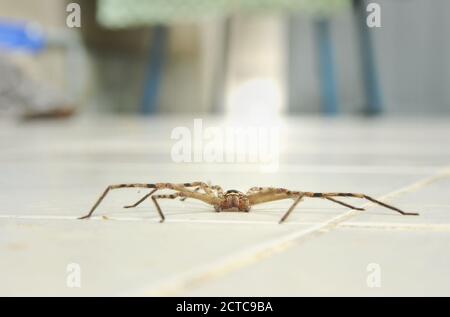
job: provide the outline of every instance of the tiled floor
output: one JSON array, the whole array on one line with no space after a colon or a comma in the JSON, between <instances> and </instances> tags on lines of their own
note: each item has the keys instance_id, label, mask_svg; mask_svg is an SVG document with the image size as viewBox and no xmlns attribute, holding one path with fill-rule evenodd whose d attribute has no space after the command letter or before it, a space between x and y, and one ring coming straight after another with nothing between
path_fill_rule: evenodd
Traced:
<instances>
[{"instance_id":1,"label":"tiled floor","mask_svg":"<svg viewBox=\"0 0 450 317\"><path fill-rule=\"evenodd\" d=\"M182 164L173 162L169 153L174 142L170 137L172 129L178 126L192 126L192 119L158 118L78 118L68 122L24 123L0 120L0 295L331 295L450 295L450 168L450 125L443 119L382 119L370 120L302 118L282 121L280 164L275 173L262 173L256 164ZM107 184L132 182L183 182L195 180L211 181L224 187L245 190L252 186L279 186L298 190L364 192L390 202L403 209L421 212L420 217L407 217L363 201L352 201L354 205L371 207L364 212L355 212L327 201L313 200L302 202L286 223L278 226L277 222L290 203L285 201L258 206L249 213L214 213L207 205L194 201L165 201L161 203L167 217L166 223L160 225L153 206L149 202L134 210L122 210L122 206L140 198L144 192L132 189L112 192L98 210L98 216L88 221L75 220L86 212ZM67 287L67 279L74 272L66 272L72 262L80 268L81 287ZM218 121L210 119L204 124L217 125Z\"/></svg>"}]
</instances>

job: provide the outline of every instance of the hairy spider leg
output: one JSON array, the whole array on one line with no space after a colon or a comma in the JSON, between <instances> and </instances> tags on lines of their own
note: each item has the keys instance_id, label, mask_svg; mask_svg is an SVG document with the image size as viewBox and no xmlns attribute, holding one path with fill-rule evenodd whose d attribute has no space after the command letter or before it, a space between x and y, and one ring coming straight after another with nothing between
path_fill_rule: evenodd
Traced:
<instances>
[{"instance_id":1,"label":"hairy spider leg","mask_svg":"<svg viewBox=\"0 0 450 317\"><path fill-rule=\"evenodd\" d=\"M415 216L419 215L419 213L411 212L406 212L399 209L398 208L375 199L367 195L359 193L319 193L307 192L306 191L305 196L315 198L323 198L334 201L334 199L329 199L332 197L349 197L356 198L365 199L382 206L389 209L393 210L403 215L411 215Z\"/></svg>"},{"instance_id":2,"label":"hairy spider leg","mask_svg":"<svg viewBox=\"0 0 450 317\"><path fill-rule=\"evenodd\" d=\"M80 219L86 219L92 216L93 213L109 192L109 191L114 189L129 188L146 188L153 189L150 194L147 194L145 198L149 197L152 194L158 190L165 189L169 189L183 193L184 196L200 200L208 204L215 206L219 204L219 198L210 192L210 194L205 194L192 191L187 188L196 186L197 185L189 186L191 183L180 184L166 183L144 184L139 184L126 184L112 185L108 186L98 199L87 215L79 218ZM163 221L164 218L159 207L158 212Z\"/></svg>"},{"instance_id":3,"label":"hairy spider leg","mask_svg":"<svg viewBox=\"0 0 450 317\"><path fill-rule=\"evenodd\" d=\"M318 198L322 198L356 210L365 210L362 208L356 207L338 200L332 197L348 197L365 199L395 211L403 215L418 215L418 213L405 212L395 207L382 202L364 194L354 193L317 193L309 192L291 191L283 188L259 187L253 187L248 191L248 195L251 205L253 205L291 198L296 200L294 203L283 216L280 220L280 223L284 222L294 209L303 197Z\"/></svg>"}]
</instances>

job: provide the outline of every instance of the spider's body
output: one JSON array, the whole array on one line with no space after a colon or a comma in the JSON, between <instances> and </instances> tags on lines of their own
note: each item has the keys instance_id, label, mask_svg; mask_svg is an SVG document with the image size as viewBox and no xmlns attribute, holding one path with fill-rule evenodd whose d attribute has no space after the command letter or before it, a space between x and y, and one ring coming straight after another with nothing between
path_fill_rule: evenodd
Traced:
<instances>
[{"instance_id":1,"label":"spider's body","mask_svg":"<svg viewBox=\"0 0 450 317\"><path fill-rule=\"evenodd\" d=\"M228 190L221 198L219 204L214 206L216 211L233 212L233 211L238 212L249 212L251 207L250 202L247 196L243 193L236 190Z\"/></svg>"},{"instance_id":2,"label":"spider's body","mask_svg":"<svg viewBox=\"0 0 450 317\"><path fill-rule=\"evenodd\" d=\"M252 206L268 202L293 198L294 202L280 220L280 223L286 219L303 198L319 198L328 200L339 204L351 209L360 210L364 209L353 206L334 198L336 197L349 197L365 199L398 212L403 215L419 215L416 213L409 213L375 199L364 194L356 193L341 193L331 192L325 193L293 191L282 188L260 187L254 187L249 189L246 194L236 190L229 190L224 193L221 187L216 185L212 186L202 182L195 182L191 183L178 184L170 183L140 184L128 184L112 185L108 186L86 216L79 218L83 219L89 218L110 190L122 188L144 188L151 189L151 191L134 204L129 206L125 206L125 208L134 208L150 197L155 205L162 222L165 218L159 205L156 199L174 199L179 197L183 200L190 198L199 200L213 206L217 212L249 212ZM153 195L156 191L164 189L174 191L174 193L166 195Z\"/></svg>"}]
</instances>

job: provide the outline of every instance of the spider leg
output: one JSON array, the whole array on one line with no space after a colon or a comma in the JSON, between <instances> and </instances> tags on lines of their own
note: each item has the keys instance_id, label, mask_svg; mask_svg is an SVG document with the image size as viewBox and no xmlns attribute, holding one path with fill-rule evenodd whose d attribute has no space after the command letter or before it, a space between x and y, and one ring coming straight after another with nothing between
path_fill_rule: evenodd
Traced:
<instances>
[{"instance_id":1,"label":"spider leg","mask_svg":"<svg viewBox=\"0 0 450 317\"><path fill-rule=\"evenodd\" d=\"M211 189L216 191L216 192L219 197L223 196L224 192L221 186L215 185L210 186Z\"/></svg>"},{"instance_id":2,"label":"spider leg","mask_svg":"<svg viewBox=\"0 0 450 317\"><path fill-rule=\"evenodd\" d=\"M185 197L184 196L182 193L178 192L178 193L167 195L157 195L151 196L151 198L155 205L159 215L160 215L161 219L160 221L161 223L164 222L165 218L160 206L157 201L157 199L174 199L181 196L181 197Z\"/></svg>"},{"instance_id":3,"label":"spider leg","mask_svg":"<svg viewBox=\"0 0 450 317\"><path fill-rule=\"evenodd\" d=\"M265 187L267 188L259 187L254 187L249 190L247 195L251 205L254 205L274 201L291 198L295 198L294 199L303 194L302 192L296 191L291 191L287 189L281 188L277 188Z\"/></svg>"},{"instance_id":4,"label":"spider leg","mask_svg":"<svg viewBox=\"0 0 450 317\"><path fill-rule=\"evenodd\" d=\"M389 209L393 210L403 215L419 215L418 213L408 212L403 211L391 205L389 205L385 203L375 199L367 195L359 193L314 193L308 192L304 195L308 197L331 199L328 198L333 197L351 197L356 198L365 199L382 206Z\"/></svg>"},{"instance_id":5,"label":"spider leg","mask_svg":"<svg viewBox=\"0 0 450 317\"><path fill-rule=\"evenodd\" d=\"M263 187L252 187L247 191L247 195L253 194L261 192L267 193L270 192L277 192L284 191L282 192L286 192L290 191L284 188Z\"/></svg>"},{"instance_id":6,"label":"spider leg","mask_svg":"<svg viewBox=\"0 0 450 317\"><path fill-rule=\"evenodd\" d=\"M355 207L346 203L340 201L330 197L325 197L325 199L332 201L349 208L351 209L363 211L366 209L363 208Z\"/></svg>"},{"instance_id":7,"label":"spider leg","mask_svg":"<svg viewBox=\"0 0 450 317\"><path fill-rule=\"evenodd\" d=\"M262 190L264 188L260 187L253 187L249 189L246 194L248 195L251 194L255 193Z\"/></svg>"},{"instance_id":8,"label":"spider leg","mask_svg":"<svg viewBox=\"0 0 450 317\"><path fill-rule=\"evenodd\" d=\"M188 198L186 197L182 197L181 196L180 201L184 201ZM194 192L198 192L200 189L200 187L198 187L194 189Z\"/></svg>"},{"instance_id":9,"label":"spider leg","mask_svg":"<svg viewBox=\"0 0 450 317\"><path fill-rule=\"evenodd\" d=\"M403 215L419 215L418 213L406 212L364 194L356 193L317 193L309 192L291 191L281 188L269 188L253 187L248 192L248 196L251 205L253 205L290 198L296 199L294 203L280 220L280 223L284 222L298 204L304 197L321 198L329 200L355 210L364 210L363 208L359 208L340 201L332 197L349 197L365 199L389 209L393 210Z\"/></svg>"},{"instance_id":10,"label":"spider leg","mask_svg":"<svg viewBox=\"0 0 450 317\"><path fill-rule=\"evenodd\" d=\"M301 195L297 197L297 198L288 210L282 217L279 221L279 224L283 223L288 217L298 204L302 199L303 197L303 195Z\"/></svg>"},{"instance_id":11,"label":"spider leg","mask_svg":"<svg viewBox=\"0 0 450 317\"><path fill-rule=\"evenodd\" d=\"M123 208L134 208L141 204L142 203L156 191L154 190L149 193L145 195L135 203L131 205L124 206ZM194 189L194 192L198 192L200 188L201 187L198 187ZM187 198L188 197L183 197L179 200L181 201L185 201Z\"/></svg>"},{"instance_id":12,"label":"spider leg","mask_svg":"<svg viewBox=\"0 0 450 317\"><path fill-rule=\"evenodd\" d=\"M194 189L194 192L198 192L201 188L202 189L208 194L213 194L212 190L216 192L216 196L223 196L223 190L220 186L216 185L210 185L204 184L202 185L207 185L205 186L200 186ZM188 197L183 197L179 200L181 201L185 201ZM209 192L206 190L205 189L206 186L211 190Z\"/></svg>"},{"instance_id":13,"label":"spider leg","mask_svg":"<svg viewBox=\"0 0 450 317\"><path fill-rule=\"evenodd\" d=\"M288 210L282 217L279 222L280 224L285 221L295 208L300 202L304 196L304 192L295 191L291 191L287 189L281 188L270 188L254 187L249 190L248 198L251 205L253 205L275 201L287 199L295 199L294 203L291 206Z\"/></svg>"},{"instance_id":14,"label":"spider leg","mask_svg":"<svg viewBox=\"0 0 450 317\"><path fill-rule=\"evenodd\" d=\"M279 221L280 224L285 221L288 217L305 195L302 194L296 199L292 205ZM345 206L352 209L361 210L365 210L362 208L355 207L330 197L322 197L324 198L337 203Z\"/></svg>"},{"instance_id":15,"label":"spider leg","mask_svg":"<svg viewBox=\"0 0 450 317\"><path fill-rule=\"evenodd\" d=\"M209 193L204 194L192 191L187 188L190 187L195 187L205 183L197 182L194 183L177 184L169 183L141 184L126 184L112 185L108 186L98 199L87 215L79 218L80 219L86 219L90 217L109 192L114 189L129 188L145 188L154 189L151 193L142 198L135 204L136 206L152 195L156 190L167 189L175 190L180 192L184 194L185 196L203 201L204 202L211 205L218 205L218 198L209 189Z\"/></svg>"},{"instance_id":16,"label":"spider leg","mask_svg":"<svg viewBox=\"0 0 450 317\"><path fill-rule=\"evenodd\" d=\"M194 182L190 183L179 184L176 186L186 187L184 188L194 187L198 187L193 191L198 192L200 188L204 190L206 194L212 194L212 192L209 188L210 186L205 183L201 182ZM125 208L134 208L136 207L142 203L154 193L155 192L151 192L145 195L134 204L126 206L123 207ZM187 197L184 197L179 200L183 201L187 199Z\"/></svg>"},{"instance_id":17,"label":"spider leg","mask_svg":"<svg viewBox=\"0 0 450 317\"><path fill-rule=\"evenodd\" d=\"M84 216L77 219L86 219L90 217L109 192L110 190L122 188L151 188L158 189L156 184L121 184L117 185L112 185L108 186L105 190L100 196L96 202L87 215Z\"/></svg>"},{"instance_id":18,"label":"spider leg","mask_svg":"<svg viewBox=\"0 0 450 317\"><path fill-rule=\"evenodd\" d=\"M150 193L149 193L144 196L138 201L135 204L131 205L124 206L123 208L134 208L141 204L144 201L154 193L157 189L152 190Z\"/></svg>"},{"instance_id":19,"label":"spider leg","mask_svg":"<svg viewBox=\"0 0 450 317\"><path fill-rule=\"evenodd\" d=\"M162 211L160 206L157 201L157 199L174 199L178 197L199 199L205 202L215 206L217 205L217 197L212 197L212 199L206 195L205 194L206 198L202 199L195 195L197 193L194 191L190 191L186 192L178 192L174 194L164 195L155 195L151 196L151 198L154 203L161 218L160 222L164 222L165 218Z\"/></svg>"}]
</instances>

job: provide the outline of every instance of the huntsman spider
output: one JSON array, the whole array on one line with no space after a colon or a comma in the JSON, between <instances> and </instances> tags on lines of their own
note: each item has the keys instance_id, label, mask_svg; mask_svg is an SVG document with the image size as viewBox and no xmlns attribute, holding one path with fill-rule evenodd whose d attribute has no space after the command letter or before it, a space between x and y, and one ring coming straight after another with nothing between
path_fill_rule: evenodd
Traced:
<instances>
[{"instance_id":1,"label":"huntsman spider","mask_svg":"<svg viewBox=\"0 0 450 317\"><path fill-rule=\"evenodd\" d=\"M355 193L325 192L326 193L294 191L282 188L260 187L256 187L250 188L246 194L236 190L229 190L225 192L220 186L214 185L209 185L203 182L194 182L190 183L179 184L171 183L139 184L129 184L109 185L98 199L87 215L78 219L86 219L90 217L109 192L110 190L124 188L147 188L152 190L133 205L126 206L123 208L132 208L136 207L150 197L155 205L162 222L166 219L157 200L160 199L173 199L180 197L183 201L188 198L196 199L213 206L216 212L249 212L252 206L273 201L288 199L293 199L294 202L280 220L279 223L284 222L303 198L319 198L328 200L354 210L364 210L363 208L355 207L334 198L337 197L348 197L365 199L395 211L403 215L420 215L417 213L405 212L395 207L375 199L365 194ZM155 192L162 189L173 190L174 194L154 195Z\"/></svg>"}]
</instances>

